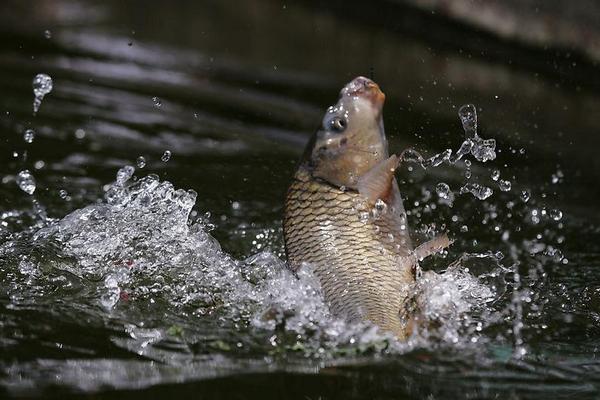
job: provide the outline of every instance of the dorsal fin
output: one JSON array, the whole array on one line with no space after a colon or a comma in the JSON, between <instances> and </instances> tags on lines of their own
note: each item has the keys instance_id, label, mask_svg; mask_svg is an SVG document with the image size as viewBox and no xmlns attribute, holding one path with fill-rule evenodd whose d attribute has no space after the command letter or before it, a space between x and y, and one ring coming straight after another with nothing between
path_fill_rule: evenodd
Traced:
<instances>
[{"instance_id":1,"label":"dorsal fin","mask_svg":"<svg viewBox=\"0 0 600 400\"><path fill-rule=\"evenodd\" d=\"M357 188L359 192L370 204L374 204L379 199L380 199L389 203L391 199L395 171L399 163L399 159L395 154L386 159L381 161L360 177L357 184Z\"/></svg>"}]
</instances>

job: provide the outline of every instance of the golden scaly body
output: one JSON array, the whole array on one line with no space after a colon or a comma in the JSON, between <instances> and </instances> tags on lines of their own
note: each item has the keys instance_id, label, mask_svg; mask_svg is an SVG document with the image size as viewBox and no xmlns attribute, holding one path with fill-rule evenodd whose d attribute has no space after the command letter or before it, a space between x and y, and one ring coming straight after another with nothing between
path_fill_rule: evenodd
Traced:
<instances>
[{"instance_id":1,"label":"golden scaly body","mask_svg":"<svg viewBox=\"0 0 600 400\"><path fill-rule=\"evenodd\" d=\"M325 298L334 314L345 317L350 320L369 320L384 330L393 332L400 338L406 338L408 331L406 318L402 314L408 296L409 286L415 280L412 265L406 257L412 248L407 234L405 217L402 210L387 209L377 218L365 218L365 214L372 210L358 192L342 190L321 180L313 178L307 170L300 168L296 174L288 192L285 204L284 233L288 260L293 269L299 268L303 262L310 263L320 282ZM392 197L396 196L396 204L402 207L396 185Z\"/></svg>"}]
</instances>

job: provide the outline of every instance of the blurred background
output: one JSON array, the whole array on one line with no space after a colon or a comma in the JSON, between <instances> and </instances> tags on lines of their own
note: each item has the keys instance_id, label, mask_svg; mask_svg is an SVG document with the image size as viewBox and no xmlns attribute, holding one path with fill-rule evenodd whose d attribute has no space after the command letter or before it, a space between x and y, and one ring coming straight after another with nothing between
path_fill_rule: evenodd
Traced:
<instances>
[{"instance_id":1,"label":"blurred background","mask_svg":"<svg viewBox=\"0 0 600 400\"><path fill-rule=\"evenodd\" d=\"M307 140L319 125L323 111L336 100L340 87L359 74L373 78L387 95L384 117L391 153L412 146L426 156L459 147L465 137L457 113L460 106L471 102L477 107L480 136L497 140L495 163L471 167L474 175L488 179L495 168L513 185L510 193L494 197L493 211L526 196L537 199L536 207L561 210L569 218L556 236L571 260L570 270L558 261L542 275L561 289L545 293L548 299L558 297L556 310L563 310L582 292L579 325L565 325L561 338L586 343L572 352L594 360L597 348L590 342L600 326L588 311L600 312L600 296L594 288L600 277L595 267L598 263L600 172L600 3L592 0L436 0L318 1L240 0L236 1L42 0L31 2L3 0L0 7L0 210L3 214L0 238L3 242L36 224L40 213L54 219L99 200L121 166L134 165L138 176L154 173L180 187L199 192L193 216L202 219L227 253L243 258L265 249L283 255L280 223L283 197ZM397 374L407 375L424 360L417 356L390 369L358 365L340 375L299 375L296 380L281 373L208 381L201 390L218 397L230 395L232 381L260 397L268 384L282 397L292 387L331 394L348 389L347 396L373 393L372 382L389 396L423 394L429 382L418 377L399 390ZM121 350L79 342L70 325L28 328L27 315L15 313L13 325L0 322L7 350L1 363L3 384L12 385L21 375L8 367L38 357L63 357L36 341L40 336L73 343L106 357ZM427 191L431 194L442 179L456 190L464 180L464 164L401 175L402 183L418 183L403 190L409 204L417 207ZM462 234L464 251L493 246L499 234L479 225ZM51 76L54 89L43 98L38 114L33 116L32 78L41 73ZM597 366L579 371L594 376L573 390L597 395ZM29 196L16 184L25 169L35 178L35 197ZM458 200L454 209L478 218L483 214L468 200ZM512 221L509 229L536 237L542 234ZM554 340L532 328L530 344ZM457 374L437 379L441 393ZM181 386L179 394L197 393L198 386ZM20 342L19 335L30 330L33 340ZM170 392L163 387L151 393L157 396ZM28 128L35 131L29 140L23 137ZM554 321L558 333L564 320Z\"/></svg>"}]
</instances>

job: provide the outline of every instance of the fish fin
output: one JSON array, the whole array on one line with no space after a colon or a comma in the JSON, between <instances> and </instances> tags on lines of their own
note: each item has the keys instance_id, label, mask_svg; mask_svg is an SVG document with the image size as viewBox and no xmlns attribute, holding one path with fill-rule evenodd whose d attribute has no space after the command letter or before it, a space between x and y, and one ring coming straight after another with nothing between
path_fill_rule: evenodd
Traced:
<instances>
[{"instance_id":1,"label":"fish fin","mask_svg":"<svg viewBox=\"0 0 600 400\"><path fill-rule=\"evenodd\" d=\"M417 260L421 260L431 255L439 252L443 249L447 247L452 243L448 237L446 233L444 233L418 246L414 251L414 255Z\"/></svg>"},{"instance_id":2,"label":"fish fin","mask_svg":"<svg viewBox=\"0 0 600 400\"><path fill-rule=\"evenodd\" d=\"M357 186L359 192L370 204L374 204L379 199L386 201L388 204L391 199L395 171L399 163L399 159L395 154L386 159L381 161L359 178Z\"/></svg>"}]
</instances>

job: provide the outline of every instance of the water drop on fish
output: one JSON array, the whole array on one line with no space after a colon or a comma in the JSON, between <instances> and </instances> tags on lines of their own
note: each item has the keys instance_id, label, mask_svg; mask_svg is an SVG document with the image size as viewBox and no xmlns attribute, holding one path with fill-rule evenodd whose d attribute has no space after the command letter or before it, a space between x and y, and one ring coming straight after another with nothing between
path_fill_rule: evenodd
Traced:
<instances>
[{"instance_id":1,"label":"water drop on fish","mask_svg":"<svg viewBox=\"0 0 600 400\"><path fill-rule=\"evenodd\" d=\"M35 192L36 188L36 183L35 179L28 169L23 171L19 172L16 178L16 182L20 189L31 196Z\"/></svg>"},{"instance_id":2,"label":"water drop on fish","mask_svg":"<svg viewBox=\"0 0 600 400\"><path fill-rule=\"evenodd\" d=\"M32 129L27 129L24 133L23 137L25 142L28 143L32 143L35 137L35 131Z\"/></svg>"},{"instance_id":3,"label":"water drop on fish","mask_svg":"<svg viewBox=\"0 0 600 400\"><path fill-rule=\"evenodd\" d=\"M162 102L160 98L158 97L153 97L152 99L155 106L155 107L160 108L162 106Z\"/></svg>"},{"instance_id":4,"label":"water drop on fish","mask_svg":"<svg viewBox=\"0 0 600 400\"><path fill-rule=\"evenodd\" d=\"M163 154L161 158L162 161L164 162L168 162L170 159L172 155L171 151L170 150L166 150Z\"/></svg>"},{"instance_id":5,"label":"water drop on fish","mask_svg":"<svg viewBox=\"0 0 600 400\"><path fill-rule=\"evenodd\" d=\"M561 211L557 209L553 209L549 211L549 215L554 221L558 221L562 219L563 214L562 211Z\"/></svg>"},{"instance_id":6,"label":"water drop on fish","mask_svg":"<svg viewBox=\"0 0 600 400\"><path fill-rule=\"evenodd\" d=\"M144 157L143 156L139 156L136 160L136 163L137 167L141 169L145 167L146 165L146 161Z\"/></svg>"},{"instance_id":7,"label":"water drop on fish","mask_svg":"<svg viewBox=\"0 0 600 400\"><path fill-rule=\"evenodd\" d=\"M441 182L436 185L436 191L439 197L443 199L449 199L450 195L450 186L443 182Z\"/></svg>"},{"instance_id":8,"label":"water drop on fish","mask_svg":"<svg viewBox=\"0 0 600 400\"><path fill-rule=\"evenodd\" d=\"M511 190L511 182L507 180L499 180L498 182L498 186L500 189L502 191L506 192Z\"/></svg>"},{"instance_id":9,"label":"water drop on fish","mask_svg":"<svg viewBox=\"0 0 600 400\"><path fill-rule=\"evenodd\" d=\"M500 171L498 170L493 170L491 176L491 178L495 181L497 181L500 177Z\"/></svg>"},{"instance_id":10,"label":"water drop on fish","mask_svg":"<svg viewBox=\"0 0 600 400\"><path fill-rule=\"evenodd\" d=\"M38 111L44 96L51 92L53 88L53 84L52 79L49 75L41 73L35 76L32 83L34 95L33 110L35 115Z\"/></svg>"}]
</instances>

